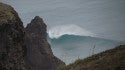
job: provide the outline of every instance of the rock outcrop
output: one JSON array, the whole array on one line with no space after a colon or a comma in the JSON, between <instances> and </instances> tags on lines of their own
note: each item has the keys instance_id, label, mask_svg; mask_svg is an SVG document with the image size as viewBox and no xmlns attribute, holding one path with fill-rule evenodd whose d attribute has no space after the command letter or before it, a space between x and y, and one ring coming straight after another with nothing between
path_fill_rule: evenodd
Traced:
<instances>
[{"instance_id":1,"label":"rock outcrop","mask_svg":"<svg viewBox=\"0 0 125 70\"><path fill-rule=\"evenodd\" d=\"M24 43L24 31L23 24L19 17L18 16L18 15L11 6L1 3L0 4L0 70L27 70L26 67L25 60L24 62L25 51L26 49Z\"/></svg>"},{"instance_id":2,"label":"rock outcrop","mask_svg":"<svg viewBox=\"0 0 125 70\"><path fill-rule=\"evenodd\" d=\"M47 41L47 34L46 30L47 32L46 27L47 27L45 23L43 22L42 18L41 18L38 16L36 16L31 22L31 23L27 25L26 29L25 29L27 34L25 39L27 48L27 55L26 60L28 64L29 64L32 70L56 70L56 68L60 65L64 65L64 64L61 60L54 56L50 47L50 46Z\"/></svg>"},{"instance_id":3,"label":"rock outcrop","mask_svg":"<svg viewBox=\"0 0 125 70\"><path fill-rule=\"evenodd\" d=\"M64 64L61 60L54 56L50 47L50 46L47 41L46 25L41 18L37 16L32 20L30 24L28 24L26 28L23 27L23 23L22 22L18 16L18 15L11 6L1 3L0 4L0 70L56 70L56 68L60 65L64 65Z\"/></svg>"}]
</instances>

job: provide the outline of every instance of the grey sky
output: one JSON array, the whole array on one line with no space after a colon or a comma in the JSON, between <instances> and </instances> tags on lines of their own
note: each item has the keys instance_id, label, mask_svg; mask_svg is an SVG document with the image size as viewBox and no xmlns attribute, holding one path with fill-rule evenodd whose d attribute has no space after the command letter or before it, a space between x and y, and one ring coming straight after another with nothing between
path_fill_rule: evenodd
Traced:
<instances>
[{"instance_id":1,"label":"grey sky","mask_svg":"<svg viewBox=\"0 0 125 70\"><path fill-rule=\"evenodd\" d=\"M70 24L75 24L96 34L100 37L106 38L108 39L121 40L125 40L125 0L0 0L0 2L3 2L11 5L16 9L14 10L18 11L19 15L24 23L24 25L25 25L30 22L33 17L37 15L41 16L44 20L47 25L48 25L48 29L55 26L59 25Z\"/></svg>"}]
</instances>

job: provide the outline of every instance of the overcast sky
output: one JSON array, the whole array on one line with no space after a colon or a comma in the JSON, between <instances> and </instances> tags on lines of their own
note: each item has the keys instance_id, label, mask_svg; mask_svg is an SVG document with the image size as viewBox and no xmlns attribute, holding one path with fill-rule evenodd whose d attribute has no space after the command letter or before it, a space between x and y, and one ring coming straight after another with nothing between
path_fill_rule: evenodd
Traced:
<instances>
[{"instance_id":1,"label":"overcast sky","mask_svg":"<svg viewBox=\"0 0 125 70\"><path fill-rule=\"evenodd\" d=\"M19 15L24 23L25 27L26 25L26 24L30 22L33 17L37 15L43 18L45 22L48 26L48 30L53 27L55 26L69 24L74 24L82 27L82 28L92 32L98 35L98 37L101 37L109 39L120 40L125 40L125 0L0 0L0 2L3 2L12 5L19 14Z\"/></svg>"}]
</instances>

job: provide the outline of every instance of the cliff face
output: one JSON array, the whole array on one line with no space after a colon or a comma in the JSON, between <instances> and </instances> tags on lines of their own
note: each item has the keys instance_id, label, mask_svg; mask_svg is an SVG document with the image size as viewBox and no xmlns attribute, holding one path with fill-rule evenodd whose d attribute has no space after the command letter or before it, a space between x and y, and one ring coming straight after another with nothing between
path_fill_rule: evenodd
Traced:
<instances>
[{"instance_id":1,"label":"cliff face","mask_svg":"<svg viewBox=\"0 0 125 70\"><path fill-rule=\"evenodd\" d=\"M18 15L11 6L1 3L0 4L0 70L26 70L24 58L24 54L26 49L25 50L24 39L24 30L23 25L19 17L18 16Z\"/></svg>"},{"instance_id":2,"label":"cliff face","mask_svg":"<svg viewBox=\"0 0 125 70\"><path fill-rule=\"evenodd\" d=\"M93 55L93 56L83 59L80 59L73 63L69 65L64 67L59 67L61 68L57 70L125 70L125 45L121 45L113 49L111 49L101 53Z\"/></svg>"},{"instance_id":3,"label":"cliff face","mask_svg":"<svg viewBox=\"0 0 125 70\"><path fill-rule=\"evenodd\" d=\"M11 6L1 3L0 4L0 70L56 70L57 67L62 64L63 66L64 64L64 63L56 57L53 54L49 44L48 45L47 39L46 26L41 18L37 16L32 20L30 24L28 24L26 28L23 27L23 23L22 22L18 16L18 15Z\"/></svg>"},{"instance_id":4,"label":"cliff face","mask_svg":"<svg viewBox=\"0 0 125 70\"><path fill-rule=\"evenodd\" d=\"M36 16L31 22L31 23L27 25L26 29L25 29L27 34L25 39L27 48L27 55L26 60L30 66L32 70L56 70L57 67L62 64L64 65L64 63L56 57L54 56L51 49L49 43L48 45L47 39L46 26L42 19L43 18L41 18L38 16Z\"/></svg>"}]
</instances>

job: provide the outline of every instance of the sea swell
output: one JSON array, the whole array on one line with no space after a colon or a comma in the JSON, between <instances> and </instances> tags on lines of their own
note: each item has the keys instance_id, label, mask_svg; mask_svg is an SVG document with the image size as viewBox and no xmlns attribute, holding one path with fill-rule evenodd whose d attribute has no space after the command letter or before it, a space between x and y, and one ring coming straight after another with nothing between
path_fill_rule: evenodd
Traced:
<instances>
[{"instance_id":1,"label":"sea swell","mask_svg":"<svg viewBox=\"0 0 125 70\"><path fill-rule=\"evenodd\" d=\"M96 35L90 31L87 30L82 28L83 27L81 27L77 25L72 24L68 24L66 25L62 25L56 26L50 29L49 29L48 33L50 38L57 38L61 37L61 36L66 34L69 35L73 35L86 36L92 36L92 37Z\"/></svg>"},{"instance_id":2,"label":"sea swell","mask_svg":"<svg viewBox=\"0 0 125 70\"><path fill-rule=\"evenodd\" d=\"M59 58L63 60L66 64L68 64L74 61L79 58L84 58L97 53L113 48L118 45L121 44L117 41L111 40L95 37L87 36L71 35L66 34L64 35L63 35L58 38L48 38L48 40L51 45L54 55L55 55ZM95 47L94 49L92 48Z\"/></svg>"}]
</instances>

